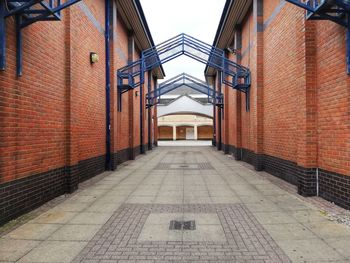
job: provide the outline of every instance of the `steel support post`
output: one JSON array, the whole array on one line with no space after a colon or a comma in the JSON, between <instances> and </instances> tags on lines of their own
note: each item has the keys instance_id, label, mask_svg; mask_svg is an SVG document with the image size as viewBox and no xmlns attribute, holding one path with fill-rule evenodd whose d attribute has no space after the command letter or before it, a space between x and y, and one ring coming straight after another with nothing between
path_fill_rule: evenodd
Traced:
<instances>
[{"instance_id":1,"label":"steel support post","mask_svg":"<svg viewBox=\"0 0 350 263\"><path fill-rule=\"evenodd\" d=\"M213 136L212 145L215 146L217 145L216 138L217 138L216 129L216 109L217 105L216 96L216 79L214 76L213 85L213 116Z\"/></svg>"},{"instance_id":2,"label":"steel support post","mask_svg":"<svg viewBox=\"0 0 350 263\"><path fill-rule=\"evenodd\" d=\"M347 70L347 74L350 75L350 14L348 14L347 17L347 22L346 39L346 54Z\"/></svg>"},{"instance_id":3,"label":"steel support post","mask_svg":"<svg viewBox=\"0 0 350 263\"><path fill-rule=\"evenodd\" d=\"M140 153L143 154L145 153L144 144L144 122L143 105L144 81L141 79L140 82ZM141 71L141 77L142 79L144 76L144 72L145 68L143 56L142 54Z\"/></svg>"},{"instance_id":4,"label":"steel support post","mask_svg":"<svg viewBox=\"0 0 350 263\"><path fill-rule=\"evenodd\" d=\"M0 70L5 70L6 66L6 21L5 17L6 13L6 5L5 0L0 0Z\"/></svg>"},{"instance_id":5,"label":"steel support post","mask_svg":"<svg viewBox=\"0 0 350 263\"><path fill-rule=\"evenodd\" d=\"M151 150L152 148L152 126L152 109L150 105L148 108L148 149ZM151 91L152 79L152 74L150 70L148 73L148 93L149 95Z\"/></svg>"},{"instance_id":6,"label":"steel support post","mask_svg":"<svg viewBox=\"0 0 350 263\"><path fill-rule=\"evenodd\" d=\"M23 48L22 50L23 45L22 41L21 23L22 19L21 16L17 15L16 16L16 70L17 76L22 76L23 66Z\"/></svg>"},{"instance_id":7,"label":"steel support post","mask_svg":"<svg viewBox=\"0 0 350 263\"><path fill-rule=\"evenodd\" d=\"M222 109L220 106L218 109L218 119L217 117L218 132L217 137L218 135L218 140L217 149L220 150L222 149ZM220 71L218 71L217 76L218 86L218 90L220 94L222 91L222 72Z\"/></svg>"},{"instance_id":8,"label":"steel support post","mask_svg":"<svg viewBox=\"0 0 350 263\"><path fill-rule=\"evenodd\" d=\"M106 170L112 170L111 153L111 135L110 104L111 103L110 96L110 89L111 85L110 74L111 69L110 56L110 40L111 36L110 35L111 31L110 26L111 17L110 17L112 12L110 12L111 9L110 0L105 0L105 51L106 57L105 61L106 73L106 161L105 166Z\"/></svg>"}]
</instances>

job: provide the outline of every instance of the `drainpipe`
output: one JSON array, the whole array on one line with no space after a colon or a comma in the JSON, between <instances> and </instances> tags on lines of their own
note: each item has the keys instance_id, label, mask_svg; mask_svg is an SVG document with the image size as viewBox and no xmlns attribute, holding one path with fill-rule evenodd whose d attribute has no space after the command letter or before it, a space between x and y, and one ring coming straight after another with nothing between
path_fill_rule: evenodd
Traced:
<instances>
[{"instance_id":1,"label":"drainpipe","mask_svg":"<svg viewBox=\"0 0 350 263\"><path fill-rule=\"evenodd\" d=\"M215 146L216 146L217 142L216 143L217 138L216 127L216 96L216 80L217 79L213 78L213 90L214 88L213 95L213 126L213 136L212 145Z\"/></svg>"},{"instance_id":2,"label":"drainpipe","mask_svg":"<svg viewBox=\"0 0 350 263\"><path fill-rule=\"evenodd\" d=\"M152 133L151 135L152 129L152 114L151 110L152 110L150 106L148 108L148 150L152 150ZM152 79L152 74L150 70L148 73L148 93L149 95L151 91Z\"/></svg>"},{"instance_id":3,"label":"drainpipe","mask_svg":"<svg viewBox=\"0 0 350 263\"><path fill-rule=\"evenodd\" d=\"M316 168L316 196L319 196L319 168Z\"/></svg>"},{"instance_id":4,"label":"drainpipe","mask_svg":"<svg viewBox=\"0 0 350 263\"><path fill-rule=\"evenodd\" d=\"M142 80L140 84L140 153L143 154L145 153L144 144L144 140L143 136L144 132L143 129L144 125L143 120L143 84L144 80ZM142 60L142 64L141 69L144 73L144 63ZM143 60L143 53L141 56ZM142 72L141 74L143 74Z\"/></svg>"},{"instance_id":5,"label":"drainpipe","mask_svg":"<svg viewBox=\"0 0 350 263\"><path fill-rule=\"evenodd\" d=\"M110 0L105 0L105 49L106 55L105 53L106 58L105 63L106 61L106 161L105 166L106 170L110 170L112 169L111 164L111 133L110 110L110 88L111 84L110 75Z\"/></svg>"},{"instance_id":6,"label":"drainpipe","mask_svg":"<svg viewBox=\"0 0 350 263\"><path fill-rule=\"evenodd\" d=\"M222 150L222 109L220 106L218 109L218 128L218 143L217 148L219 151ZM221 88L222 80L222 73L220 70L217 75L219 77L217 77L219 82L217 83L218 85L218 90L221 95L222 91L222 86Z\"/></svg>"}]
</instances>

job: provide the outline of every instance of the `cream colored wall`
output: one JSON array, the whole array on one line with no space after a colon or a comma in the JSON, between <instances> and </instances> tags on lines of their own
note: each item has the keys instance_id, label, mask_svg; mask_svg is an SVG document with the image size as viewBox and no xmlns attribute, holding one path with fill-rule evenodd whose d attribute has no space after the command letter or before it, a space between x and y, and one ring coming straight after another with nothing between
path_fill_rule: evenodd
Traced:
<instances>
[{"instance_id":1,"label":"cream colored wall","mask_svg":"<svg viewBox=\"0 0 350 263\"><path fill-rule=\"evenodd\" d=\"M177 126L181 125L198 126L209 125L213 125L213 120L210 118L194 115L170 115L166 116L160 117L158 119L158 126Z\"/></svg>"}]
</instances>

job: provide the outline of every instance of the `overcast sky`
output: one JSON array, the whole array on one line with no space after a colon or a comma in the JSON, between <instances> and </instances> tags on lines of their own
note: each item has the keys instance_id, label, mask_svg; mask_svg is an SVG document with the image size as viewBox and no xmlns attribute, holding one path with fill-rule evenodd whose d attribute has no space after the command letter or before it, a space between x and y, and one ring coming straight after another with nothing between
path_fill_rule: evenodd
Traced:
<instances>
[{"instance_id":1,"label":"overcast sky","mask_svg":"<svg viewBox=\"0 0 350 263\"><path fill-rule=\"evenodd\" d=\"M178 0L174 1L168 0L140 0L153 38L156 45L168 39L181 33L185 33L212 45L225 2L225 0ZM204 71L205 65L185 56L181 56L163 65L167 79L184 72L204 80Z\"/></svg>"}]
</instances>

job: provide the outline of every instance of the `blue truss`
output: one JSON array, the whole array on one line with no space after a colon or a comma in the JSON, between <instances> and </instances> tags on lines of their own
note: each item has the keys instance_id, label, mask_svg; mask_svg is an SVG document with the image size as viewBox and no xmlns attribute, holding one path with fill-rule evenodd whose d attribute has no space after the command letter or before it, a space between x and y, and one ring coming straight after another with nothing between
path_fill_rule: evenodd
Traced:
<instances>
[{"instance_id":1,"label":"blue truss","mask_svg":"<svg viewBox=\"0 0 350 263\"><path fill-rule=\"evenodd\" d=\"M347 28L347 36L346 40L347 54L346 53L347 61L347 73L350 74L350 0L309 0L305 1L305 3L299 0L285 0L288 2L293 4L306 10L306 19L311 20L329 20Z\"/></svg>"},{"instance_id":2,"label":"blue truss","mask_svg":"<svg viewBox=\"0 0 350 263\"><path fill-rule=\"evenodd\" d=\"M218 92L213 89L209 87L207 83L203 81L185 73L182 73L160 84L158 88L152 91L146 95L147 103L146 107L148 108L153 106L159 103L161 96L166 94L180 87L185 86L208 96L208 102L209 102L216 106L221 107L223 106L223 94Z\"/></svg>"},{"instance_id":3,"label":"blue truss","mask_svg":"<svg viewBox=\"0 0 350 263\"><path fill-rule=\"evenodd\" d=\"M141 59L138 60L118 70L117 75L118 92L121 94L137 87L143 84L145 80L145 72L149 71L158 67L165 63L182 55L185 55L191 58L218 70L223 73L222 82L227 85L244 93L248 94L251 82L250 70L247 68L227 59L223 50L212 46L186 34L182 33L158 45L146 50L141 53Z\"/></svg>"},{"instance_id":4,"label":"blue truss","mask_svg":"<svg viewBox=\"0 0 350 263\"><path fill-rule=\"evenodd\" d=\"M67 0L63 2L60 0L24 0L20 1L6 0L0 0L0 70L6 70L6 29L5 25L6 23L5 19L11 16L15 18L16 26L16 43L17 55L16 59L17 71L17 75L22 76L22 39L21 30L26 27L38 21L59 21L61 18L61 11L66 8L82 0Z\"/></svg>"}]
</instances>

